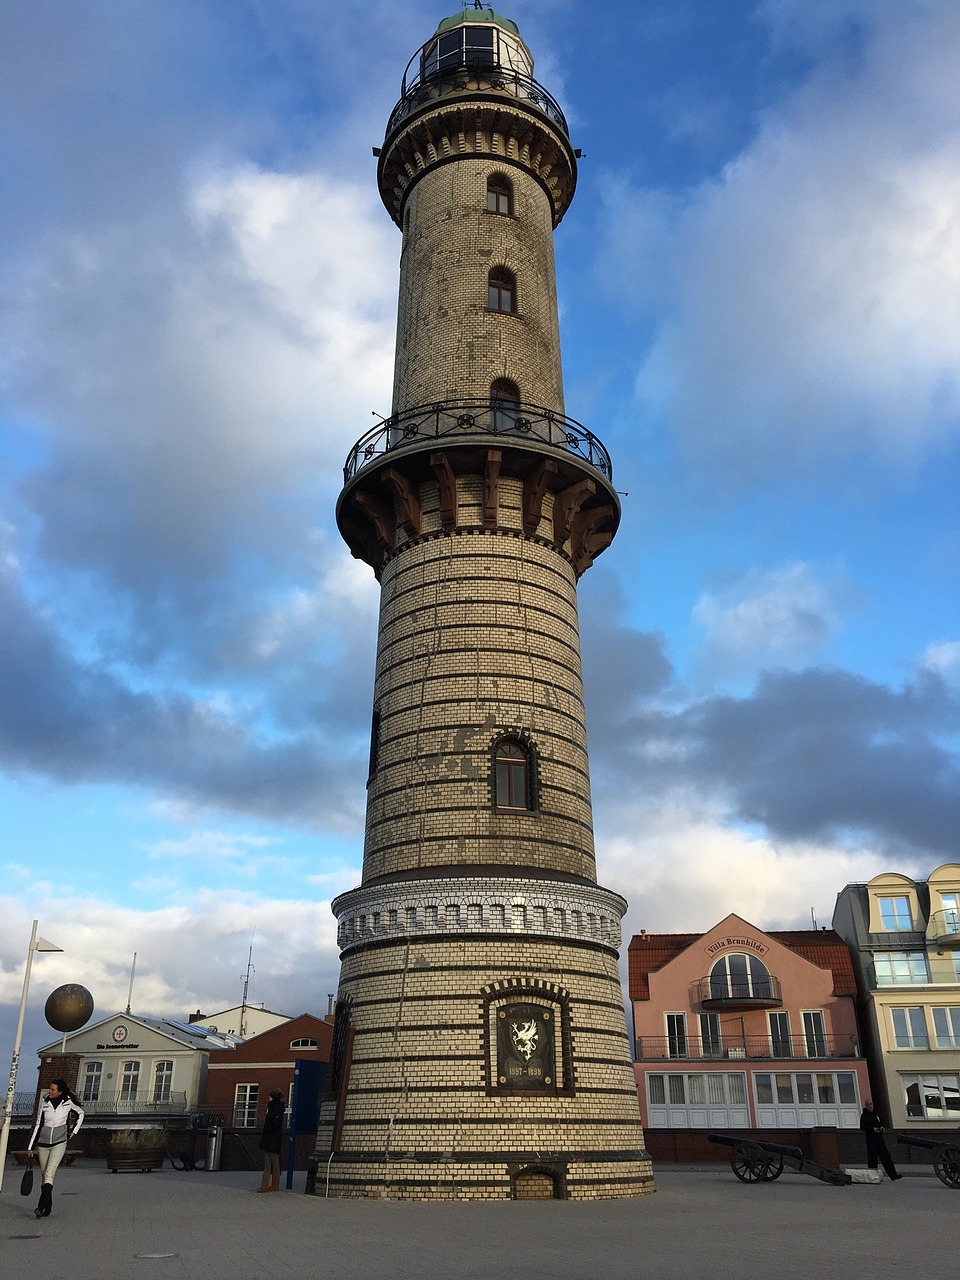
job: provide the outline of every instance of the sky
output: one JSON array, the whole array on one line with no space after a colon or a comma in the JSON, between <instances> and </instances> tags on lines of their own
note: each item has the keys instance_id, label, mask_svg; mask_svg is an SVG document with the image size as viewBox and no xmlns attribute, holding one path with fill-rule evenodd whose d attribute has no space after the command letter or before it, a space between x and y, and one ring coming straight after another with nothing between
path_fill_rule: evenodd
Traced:
<instances>
[{"instance_id":1,"label":"sky","mask_svg":"<svg viewBox=\"0 0 960 1280\"><path fill-rule=\"evenodd\" d=\"M35 957L23 1058L51 1039L42 1003L64 981L87 985L101 1018L126 1006L134 953L133 1012L177 1016L236 1005L252 945L251 1001L290 1013L325 1011L339 971L330 898L359 882L378 591L371 569L349 556L333 521L347 451L390 407L400 235L378 200L374 157L408 60L452 9L424 0L167 0L0 0L5 32L0 65L0 768L0 1052L12 1039L32 919L63 953ZM610 448L624 516L616 541L579 584L599 881L629 899L624 933L706 930L732 910L764 929L829 924L837 891L888 869L919 876L960 857L960 528L960 6L948 0L517 0L501 11L516 21L583 154L576 198L555 236L567 411Z\"/></svg>"}]
</instances>

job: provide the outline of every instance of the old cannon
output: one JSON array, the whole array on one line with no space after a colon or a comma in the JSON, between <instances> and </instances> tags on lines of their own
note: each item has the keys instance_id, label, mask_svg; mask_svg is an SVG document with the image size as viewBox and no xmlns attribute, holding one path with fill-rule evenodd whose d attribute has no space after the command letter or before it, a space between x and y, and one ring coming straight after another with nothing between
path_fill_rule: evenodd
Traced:
<instances>
[{"instance_id":1,"label":"old cannon","mask_svg":"<svg viewBox=\"0 0 960 1280\"><path fill-rule=\"evenodd\" d=\"M905 1145L928 1149L934 1152L933 1161L934 1171L943 1184L954 1189L960 1189L960 1133L956 1143L952 1145L941 1140L901 1133L897 1133L896 1140Z\"/></svg>"},{"instance_id":2,"label":"old cannon","mask_svg":"<svg viewBox=\"0 0 960 1280\"><path fill-rule=\"evenodd\" d=\"M782 1173L785 1166L831 1185L850 1185L852 1180L849 1175L839 1170L828 1169L805 1157L800 1148L761 1140L709 1132L707 1141L732 1148L730 1162L733 1172L743 1182L754 1183L776 1180Z\"/></svg>"}]
</instances>

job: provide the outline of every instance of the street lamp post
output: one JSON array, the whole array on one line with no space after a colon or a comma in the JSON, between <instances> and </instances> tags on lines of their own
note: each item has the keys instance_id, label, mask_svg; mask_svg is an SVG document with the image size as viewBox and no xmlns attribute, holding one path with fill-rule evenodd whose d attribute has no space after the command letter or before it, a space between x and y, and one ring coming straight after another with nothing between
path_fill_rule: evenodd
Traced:
<instances>
[{"instance_id":1,"label":"street lamp post","mask_svg":"<svg viewBox=\"0 0 960 1280\"><path fill-rule=\"evenodd\" d=\"M2 1191L3 1176L12 1121L17 1075L22 1037L33 958L34 952L59 952L63 949L37 936L38 921L34 919L27 955L7 1094L3 1122L0 1128L0 1191Z\"/></svg>"}]
</instances>

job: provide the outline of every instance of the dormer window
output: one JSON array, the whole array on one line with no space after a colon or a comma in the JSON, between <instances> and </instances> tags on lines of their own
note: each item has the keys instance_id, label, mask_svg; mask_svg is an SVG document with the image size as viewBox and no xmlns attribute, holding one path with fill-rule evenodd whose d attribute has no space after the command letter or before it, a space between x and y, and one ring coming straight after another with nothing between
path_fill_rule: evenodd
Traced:
<instances>
[{"instance_id":1,"label":"dormer window","mask_svg":"<svg viewBox=\"0 0 960 1280\"><path fill-rule=\"evenodd\" d=\"M880 914L881 928L886 931L910 932L913 928L909 898L905 895L879 897L878 901Z\"/></svg>"}]
</instances>

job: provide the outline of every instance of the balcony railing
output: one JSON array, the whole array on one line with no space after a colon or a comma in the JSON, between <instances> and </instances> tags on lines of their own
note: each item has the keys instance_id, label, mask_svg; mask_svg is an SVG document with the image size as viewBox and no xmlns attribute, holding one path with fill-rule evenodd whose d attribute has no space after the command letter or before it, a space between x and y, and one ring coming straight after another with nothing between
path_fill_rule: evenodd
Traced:
<instances>
[{"instance_id":1,"label":"balcony railing","mask_svg":"<svg viewBox=\"0 0 960 1280\"><path fill-rule=\"evenodd\" d=\"M81 1104L87 1118L109 1116L133 1116L184 1115L188 1112L186 1092L174 1091L158 1096L151 1091L133 1094L114 1092L106 1093L102 1091L97 1099L85 1100L81 1097Z\"/></svg>"},{"instance_id":2,"label":"balcony railing","mask_svg":"<svg viewBox=\"0 0 960 1280\"><path fill-rule=\"evenodd\" d=\"M644 1037L635 1039L635 1055L637 1061L688 1061L805 1060L849 1059L861 1056L858 1043L854 1035L834 1036L817 1035L807 1036L802 1034L781 1037L757 1036L721 1036L719 1041L705 1043L701 1041L674 1037Z\"/></svg>"},{"instance_id":3,"label":"balcony railing","mask_svg":"<svg viewBox=\"0 0 960 1280\"><path fill-rule=\"evenodd\" d=\"M413 408L386 419L360 439L349 454L344 469L345 484L373 461L393 450L423 442L452 443L490 436L540 442L579 456L608 479L613 479L610 454L597 438L579 423L552 410L525 403L509 405L483 400L451 400Z\"/></svg>"},{"instance_id":4,"label":"balcony railing","mask_svg":"<svg viewBox=\"0 0 960 1280\"><path fill-rule=\"evenodd\" d=\"M403 94L390 115L385 136L389 137L393 130L407 117L420 108L442 97L457 93L493 91L529 104L544 114L569 137L568 126L560 106L549 92L529 76L503 67L486 65L481 60L471 65L461 65L439 71L423 79L417 78L404 88Z\"/></svg>"},{"instance_id":5,"label":"balcony railing","mask_svg":"<svg viewBox=\"0 0 960 1280\"><path fill-rule=\"evenodd\" d=\"M728 1007L774 1007L782 1004L781 985L776 977L734 979L716 975L702 978L698 984L700 1002L705 1008Z\"/></svg>"},{"instance_id":6,"label":"balcony railing","mask_svg":"<svg viewBox=\"0 0 960 1280\"><path fill-rule=\"evenodd\" d=\"M928 931L930 940L942 945L960 946L960 911L953 909L946 909L931 913L929 921L929 927Z\"/></svg>"}]
</instances>

